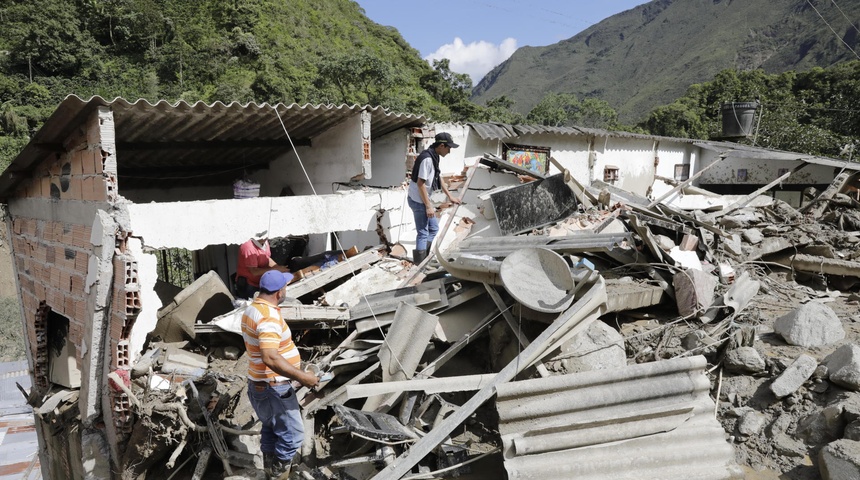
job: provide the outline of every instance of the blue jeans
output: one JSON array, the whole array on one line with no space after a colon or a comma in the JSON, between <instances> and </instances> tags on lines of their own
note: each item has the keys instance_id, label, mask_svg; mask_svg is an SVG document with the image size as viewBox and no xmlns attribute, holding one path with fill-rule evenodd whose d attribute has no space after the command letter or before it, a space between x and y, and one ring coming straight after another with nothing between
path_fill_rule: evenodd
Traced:
<instances>
[{"instance_id":1,"label":"blue jeans","mask_svg":"<svg viewBox=\"0 0 860 480\"><path fill-rule=\"evenodd\" d=\"M411 198L407 198L408 204L413 212L417 232L416 241L416 250L428 250L437 233L439 228L438 219L435 215L431 218L427 218L426 207L423 203L415 202Z\"/></svg>"},{"instance_id":2,"label":"blue jeans","mask_svg":"<svg viewBox=\"0 0 860 480\"><path fill-rule=\"evenodd\" d=\"M288 462L292 460L304 440L304 426L297 398L293 387L289 384L273 386L248 380L248 395L250 402L262 424L261 451L265 454L273 454L276 458Z\"/></svg>"}]
</instances>

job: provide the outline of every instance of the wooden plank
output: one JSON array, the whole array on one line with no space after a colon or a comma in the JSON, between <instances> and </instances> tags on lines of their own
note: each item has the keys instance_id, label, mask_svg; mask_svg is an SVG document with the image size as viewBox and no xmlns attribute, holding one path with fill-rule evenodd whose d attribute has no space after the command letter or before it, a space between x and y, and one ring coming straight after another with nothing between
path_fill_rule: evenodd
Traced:
<instances>
[{"instance_id":1,"label":"wooden plank","mask_svg":"<svg viewBox=\"0 0 860 480\"><path fill-rule=\"evenodd\" d=\"M340 262L336 265L325 270L303 278L301 281L288 285L286 289L286 297L298 298L325 286L334 281L344 277L359 269L377 262L382 259L381 247L377 247Z\"/></svg>"},{"instance_id":2,"label":"wooden plank","mask_svg":"<svg viewBox=\"0 0 860 480\"><path fill-rule=\"evenodd\" d=\"M459 208L460 204L455 204L454 208L444 226L438 233L433 243L435 249L428 245L428 253L426 257L403 282L401 282L400 287L404 287L410 284L426 267L435 256L438 248L449 229L454 219ZM468 190L477 168L477 164L471 166L467 172L467 177L457 198L462 202Z\"/></svg>"},{"instance_id":3,"label":"wooden plank","mask_svg":"<svg viewBox=\"0 0 860 480\"><path fill-rule=\"evenodd\" d=\"M782 175L773 181L748 195L740 199L731 205L722 212L719 213L722 215L726 215L749 204L752 200L788 178L793 174L810 164L803 162L802 163L790 171Z\"/></svg>"},{"instance_id":4,"label":"wooden plank","mask_svg":"<svg viewBox=\"0 0 860 480\"><path fill-rule=\"evenodd\" d=\"M527 337L522 333L521 328L517 323L510 311L510 309L505 303L494 286L484 283L484 287L502 314L509 326L513 334L517 339L523 349L529 346L530 343ZM537 366L537 370L541 377L545 378L551 375L543 364Z\"/></svg>"},{"instance_id":5,"label":"wooden plank","mask_svg":"<svg viewBox=\"0 0 860 480\"><path fill-rule=\"evenodd\" d=\"M528 176L539 179L547 178L544 174L539 173L519 166L495 156L496 155L485 154L480 160L481 163L490 167L496 167L508 170L517 174Z\"/></svg>"},{"instance_id":6,"label":"wooden plank","mask_svg":"<svg viewBox=\"0 0 860 480\"><path fill-rule=\"evenodd\" d=\"M723 153L718 157L719 158L683 182L680 183L672 189L650 203L647 207L652 208L673 194L679 191L694 181L711 168L720 163L725 159L727 154Z\"/></svg>"},{"instance_id":7,"label":"wooden plank","mask_svg":"<svg viewBox=\"0 0 860 480\"><path fill-rule=\"evenodd\" d=\"M412 391L421 391L427 393L441 393L478 390L495 378L495 374L475 374L452 377L439 377L427 379L417 379L354 385L347 388L346 399L364 398L378 395L382 395Z\"/></svg>"},{"instance_id":8,"label":"wooden plank","mask_svg":"<svg viewBox=\"0 0 860 480\"><path fill-rule=\"evenodd\" d=\"M491 383L480 390L458 409L439 424L424 437L412 445L408 452L401 455L376 475L372 480L397 480L409 473L413 466L449 437L452 431L475 412L478 408L495 394L497 385L511 381L525 366L527 361L542 353L552 339L562 331L570 328L570 323L579 324L591 319L596 319L602 312L601 306L605 304L606 298L604 281L601 277L582 298L564 312L550 325L524 350L503 369L499 372Z\"/></svg>"}]
</instances>

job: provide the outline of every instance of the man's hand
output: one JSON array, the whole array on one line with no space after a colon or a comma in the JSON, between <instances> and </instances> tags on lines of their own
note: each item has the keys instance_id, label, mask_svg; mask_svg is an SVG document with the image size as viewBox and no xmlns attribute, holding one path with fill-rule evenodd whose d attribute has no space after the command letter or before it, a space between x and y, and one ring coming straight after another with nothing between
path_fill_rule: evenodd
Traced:
<instances>
[{"instance_id":1,"label":"man's hand","mask_svg":"<svg viewBox=\"0 0 860 480\"><path fill-rule=\"evenodd\" d=\"M428 218L432 218L435 217L436 213L435 207L431 207L433 206L429 207L426 207L426 214Z\"/></svg>"},{"instance_id":2,"label":"man's hand","mask_svg":"<svg viewBox=\"0 0 860 480\"><path fill-rule=\"evenodd\" d=\"M448 198L451 203L459 205L460 204L462 204L462 201L458 198L448 195Z\"/></svg>"},{"instance_id":3,"label":"man's hand","mask_svg":"<svg viewBox=\"0 0 860 480\"><path fill-rule=\"evenodd\" d=\"M319 379L314 373L310 372L303 372L301 378L297 378L302 385L311 389L315 387L319 384Z\"/></svg>"}]
</instances>

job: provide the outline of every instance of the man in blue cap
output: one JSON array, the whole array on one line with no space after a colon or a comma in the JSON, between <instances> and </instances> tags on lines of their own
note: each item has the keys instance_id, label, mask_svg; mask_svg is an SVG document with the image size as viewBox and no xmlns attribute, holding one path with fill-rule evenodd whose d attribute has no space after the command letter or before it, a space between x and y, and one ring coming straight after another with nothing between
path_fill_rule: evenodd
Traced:
<instances>
[{"instance_id":1,"label":"man in blue cap","mask_svg":"<svg viewBox=\"0 0 860 480\"><path fill-rule=\"evenodd\" d=\"M435 141L416 158L411 175L407 201L413 212L417 232L415 249L413 253L413 259L416 264L423 261L438 231L438 219L436 215L436 208L431 201L430 194L440 189L444 192L450 202L460 204L460 200L451 195L445 182L441 180L439 167L440 157L446 156L451 150L460 146L454 142L450 133L443 132L435 135Z\"/></svg>"},{"instance_id":2,"label":"man in blue cap","mask_svg":"<svg viewBox=\"0 0 860 480\"><path fill-rule=\"evenodd\" d=\"M285 287L292 279L292 274L270 269L260 277L260 293L245 310L242 319L243 340L249 357L248 382L248 397L262 425L261 446L265 468L272 478L287 479L291 464L304 439L304 429L302 417L292 382L294 380L309 388L315 387L319 382L316 375L302 370L300 354L293 341L290 329L281 315L279 304L286 296Z\"/></svg>"}]
</instances>

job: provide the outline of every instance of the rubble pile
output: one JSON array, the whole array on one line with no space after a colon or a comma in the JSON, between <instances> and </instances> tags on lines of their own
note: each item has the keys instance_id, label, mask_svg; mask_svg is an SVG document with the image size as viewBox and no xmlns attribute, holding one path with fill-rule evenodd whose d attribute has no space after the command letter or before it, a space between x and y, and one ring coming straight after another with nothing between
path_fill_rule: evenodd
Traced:
<instances>
[{"instance_id":1,"label":"rubble pile","mask_svg":"<svg viewBox=\"0 0 860 480\"><path fill-rule=\"evenodd\" d=\"M450 237L420 266L406 260L399 245L382 245L344 256L288 285L282 311L307 364L325 379L316 390L297 389L306 422L306 439L292 479L486 478L740 478L841 479L860 470L860 338L857 285L860 276L860 219L856 176L845 174L800 209L764 196L725 197L679 184L655 201L598 181L584 187L566 173L528 183L529 211L567 197L550 220L517 210L517 186L482 196L507 208L495 212L505 234L485 237L475 225L488 221L449 208ZM125 478L263 478L257 425L245 392L247 362L238 325L244 303L235 299L229 307L202 317L173 303L128 378L112 377L112 387L130 394L136 419L123 453ZM211 297L225 294L214 275L195 282L181 300L211 307ZM460 188L467 190L472 171Z\"/></svg>"}]
</instances>

